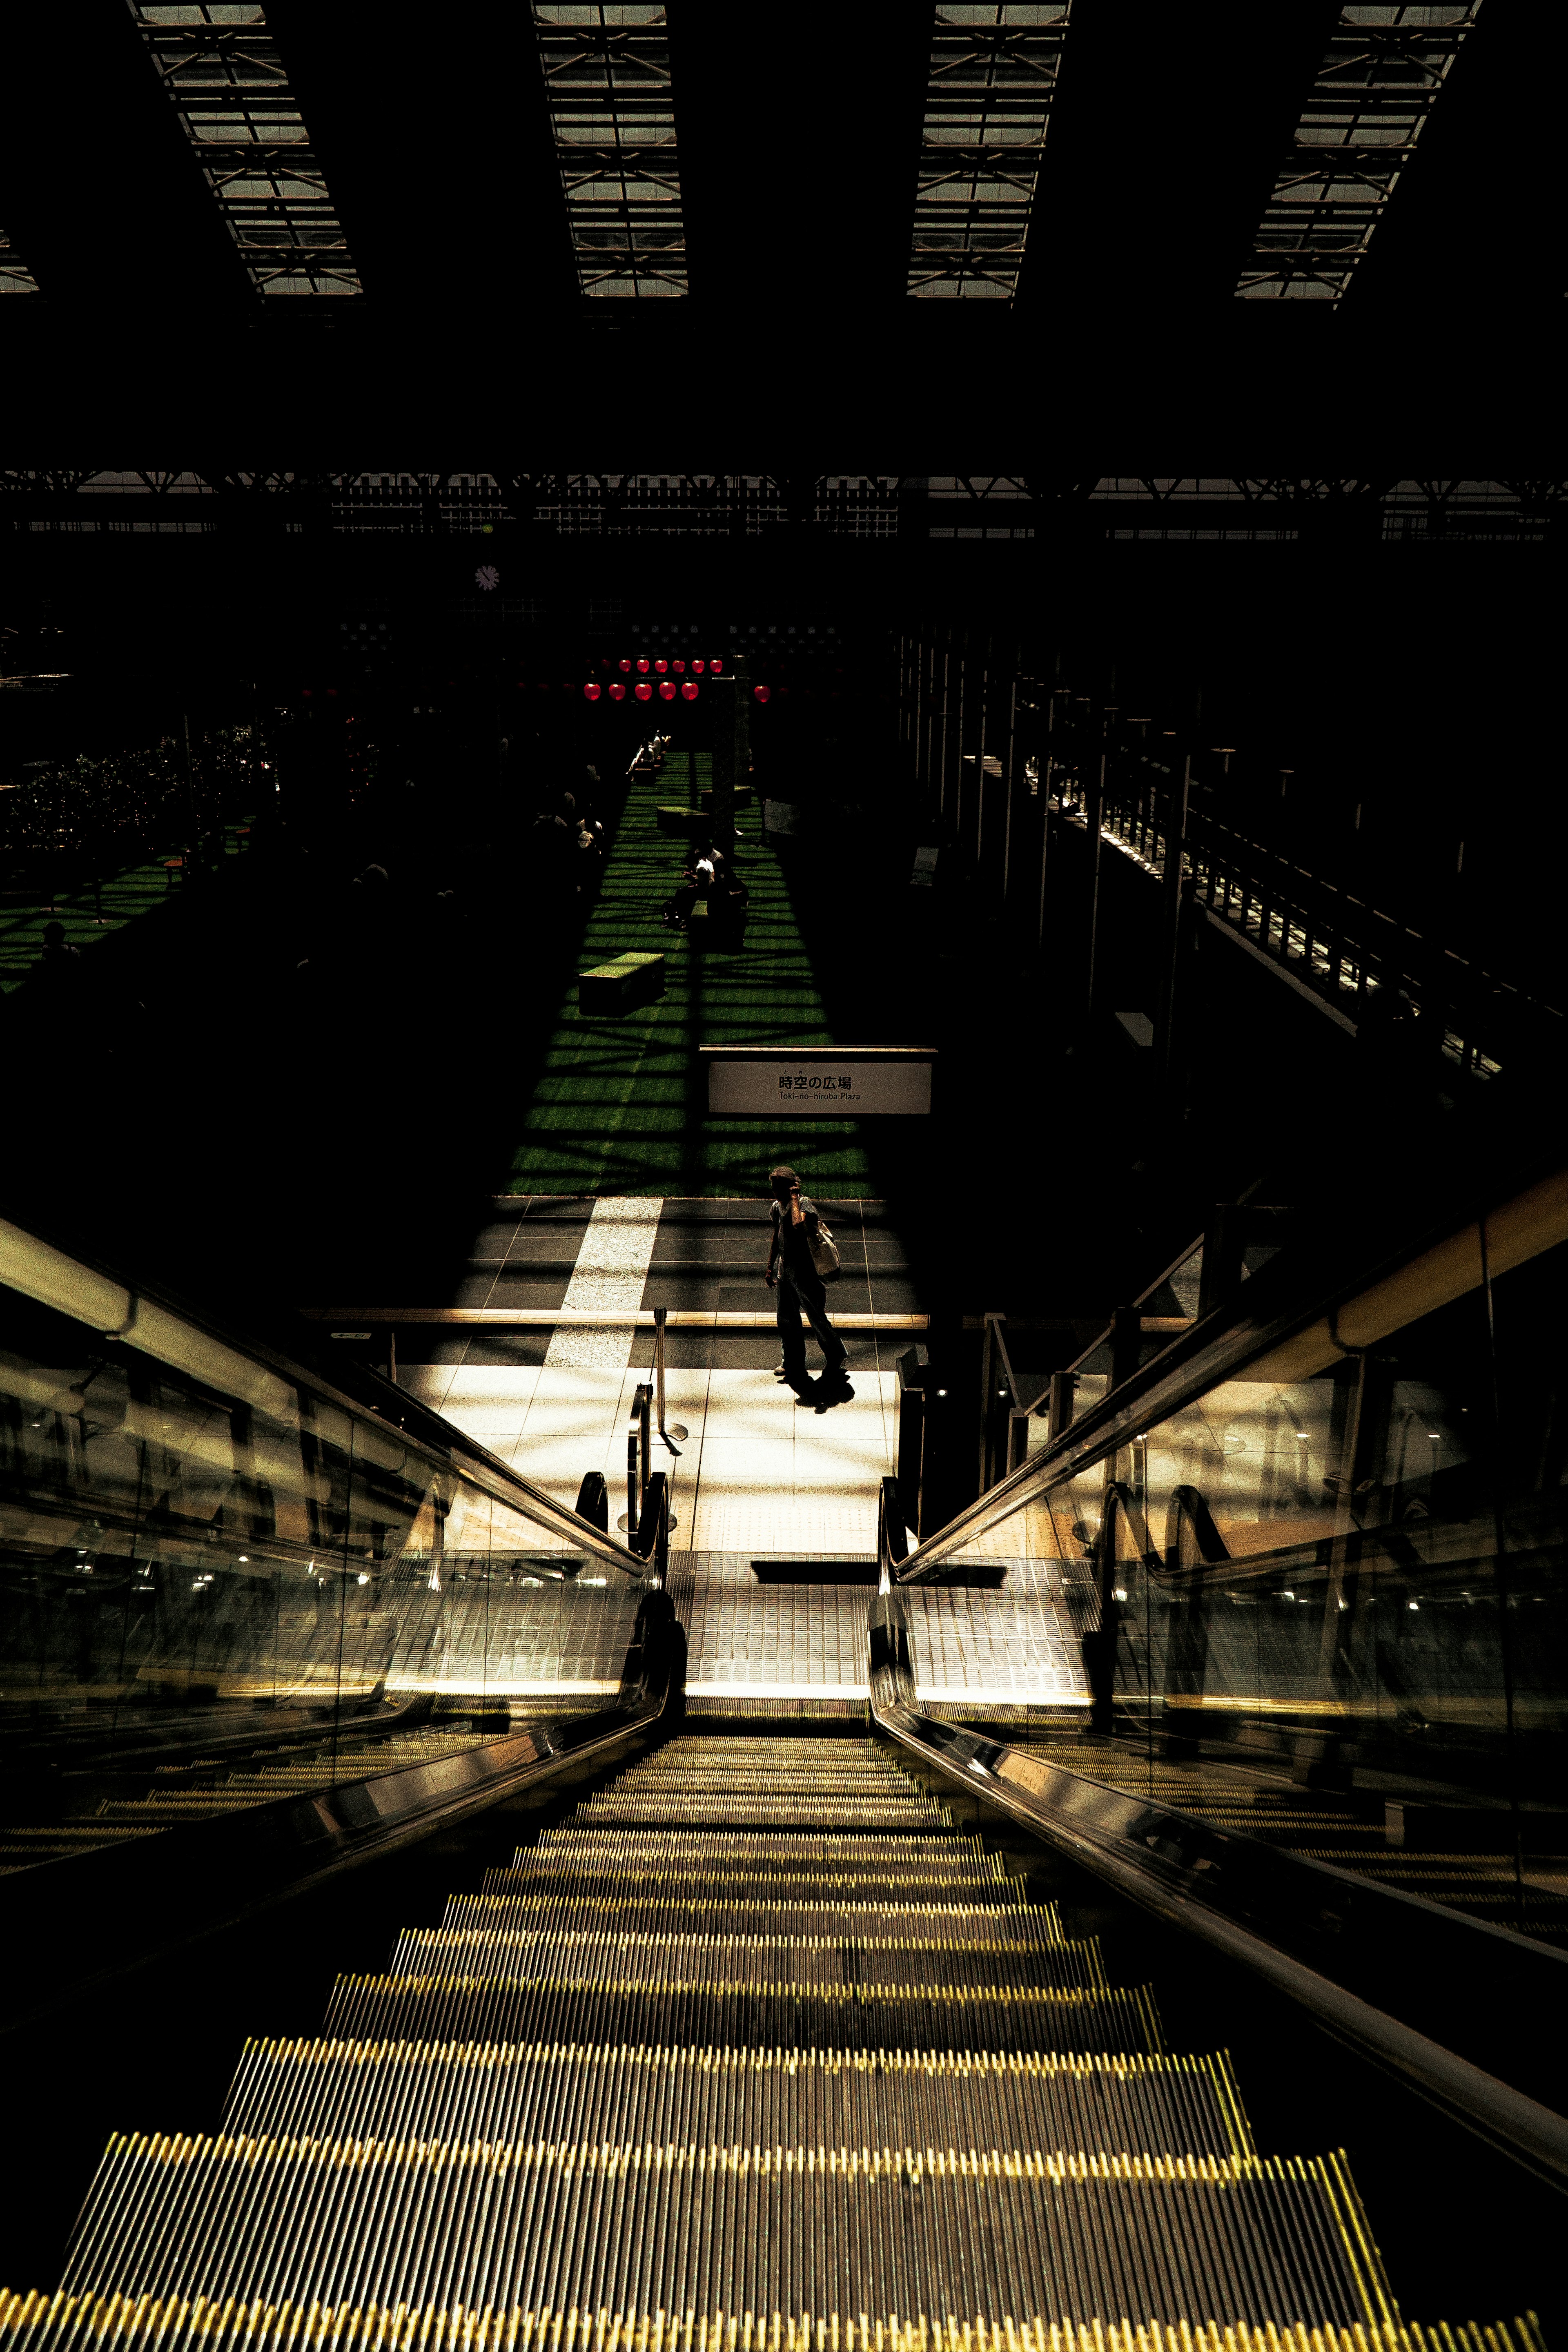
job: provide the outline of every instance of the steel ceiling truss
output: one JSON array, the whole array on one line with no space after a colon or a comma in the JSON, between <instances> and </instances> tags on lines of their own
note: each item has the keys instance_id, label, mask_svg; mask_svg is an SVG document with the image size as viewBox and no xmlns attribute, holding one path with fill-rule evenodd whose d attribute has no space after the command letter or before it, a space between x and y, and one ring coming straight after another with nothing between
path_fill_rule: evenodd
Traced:
<instances>
[{"instance_id":1,"label":"steel ceiling truss","mask_svg":"<svg viewBox=\"0 0 1568 2352\"><path fill-rule=\"evenodd\" d=\"M150 5L149 0L127 1L257 292L265 296L354 296L363 291L344 233L277 46L260 5Z\"/></svg>"},{"instance_id":2,"label":"steel ceiling truss","mask_svg":"<svg viewBox=\"0 0 1568 2352\"><path fill-rule=\"evenodd\" d=\"M592 297L673 297L686 294L688 284L665 7L646 5L567 5L556 0L532 0L540 58L581 290Z\"/></svg>"},{"instance_id":3,"label":"steel ceiling truss","mask_svg":"<svg viewBox=\"0 0 1568 2352\"><path fill-rule=\"evenodd\" d=\"M1292 145L1255 235L1254 248L1235 289L1239 297L1309 299L1338 303L1366 248L1479 10L1480 0L1455 0L1448 5L1345 5L1293 137Z\"/></svg>"},{"instance_id":4,"label":"steel ceiling truss","mask_svg":"<svg viewBox=\"0 0 1568 2352\"><path fill-rule=\"evenodd\" d=\"M4 230L0 227L0 295L12 294L37 295L39 291L38 285L30 269Z\"/></svg>"},{"instance_id":5,"label":"steel ceiling truss","mask_svg":"<svg viewBox=\"0 0 1568 2352\"><path fill-rule=\"evenodd\" d=\"M959 5L944 0L936 6L922 137L907 292L915 297L1012 299L1022 262L1071 0L1051 5L1019 5L1019 0L990 0L990 5Z\"/></svg>"},{"instance_id":6,"label":"steel ceiling truss","mask_svg":"<svg viewBox=\"0 0 1568 2352\"><path fill-rule=\"evenodd\" d=\"M1061 530L1109 537L1290 538L1349 531L1360 537L1538 540L1556 534L1568 512L1568 484L1558 478L1082 478L1065 475L916 477L406 472L395 474L215 471L201 465L183 471L0 471L0 529L365 531L460 535L511 527L551 536L797 534L871 538L1023 538Z\"/></svg>"}]
</instances>

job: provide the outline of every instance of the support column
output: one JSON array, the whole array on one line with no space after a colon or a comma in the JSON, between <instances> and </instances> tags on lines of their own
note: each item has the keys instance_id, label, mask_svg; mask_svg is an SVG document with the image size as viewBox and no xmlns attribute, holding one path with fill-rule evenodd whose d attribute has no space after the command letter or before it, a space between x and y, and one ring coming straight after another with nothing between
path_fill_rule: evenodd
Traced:
<instances>
[{"instance_id":1,"label":"support column","mask_svg":"<svg viewBox=\"0 0 1568 2352\"><path fill-rule=\"evenodd\" d=\"M747 656L738 656L730 670L717 680L712 761L711 835L714 845L728 858L733 854L735 792L737 786L745 787L749 776L749 723L750 687Z\"/></svg>"},{"instance_id":2,"label":"support column","mask_svg":"<svg viewBox=\"0 0 1568 2352\"><path fill-rule=\"evenodd\" d=\"M1191 751L1173 748L1165 829L1161 951L1155 1026L1156 1061L1162 1082L1168 1091L1174 1069L1177 980L1183 907L1183 870L1191 776Z\"/></svg>"},{"instance_id":3,"label":"support column","mask_svg":"<svg viewBox=\"0 0 1568 2352\"><path fill-rule=\"evenodd\" d=\"M1016 650L1010 662L1000 708L1005 713L999 753L1002 772L1000 782L1004 817L1001 859L1001 900L1005 910L1008 904L1014 858L1014 845L1021 831L1016 821L1016 804L1019 778L1017 761L1019 661Z\"/></svg>"},{"instance_id":4,"label":"support column","mask_svg":"<svg viewBox=\"0 0 1568 2352\"><path fill-rule=\"evenodd\" d=\"M968 699L968 650L967 631L949 655L949 711L945 747L943 814L952 824L961 848L963 815L963 761Z\"/></svg>"},{"instance_id":5,"label":"support column","mask_svg":"<svg viewBox=\"0 0 1568 2352\"><path fill-rule=\"evenodd\" d=\"M1056 761L1056 726L1060 698L1058 674L1047 702L1047 719L1045 741L1039 755L1039 794L1040 804L1040 854L1036 935L1037 950L1044 950L1051 817L1051 795ZM1059 675L1060 656L1056 657Z\"/></svg>"},{"instance_id":6,"label":"support column","mask_svg":"<svg viewBox=\"0 0 1568 2352\"><path fill-rule=\"evenodd\" d=\"M1092 1021L1097 1007L1098 961L1101 944L1101 889L1103 857L1102 834L1110 734L1116 714L1113 705L1095 703L1091 706L1088 722L1089 745L1086 803L1090 868L1089 886L1089 930L1084 1003L1085 1027Z\"/></svg>"}]
</instances>

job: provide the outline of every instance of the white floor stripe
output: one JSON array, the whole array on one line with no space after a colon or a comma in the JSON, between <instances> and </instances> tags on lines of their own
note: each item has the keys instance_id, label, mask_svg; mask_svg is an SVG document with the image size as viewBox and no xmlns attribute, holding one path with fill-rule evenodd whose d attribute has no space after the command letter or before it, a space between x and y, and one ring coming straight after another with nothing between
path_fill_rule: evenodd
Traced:
<instances>
[{"instance_id":1,"label":"white floor stripe","mask_svg":"<svg viewBox=\"0 0 1568 2352\"><path fill-rule=\"evenodd\" d=\"M603 1324L557 1327L544 1361L548 1370L580 1367L625 1369L630 1362L636 1328L630 1320L615 1321L617 1311L629 1318L641 1307L663 1203L662 1199L612 1195L596 1201L562 1304L570 1310L604 1315Z\"/></svg>"}]
</instances>

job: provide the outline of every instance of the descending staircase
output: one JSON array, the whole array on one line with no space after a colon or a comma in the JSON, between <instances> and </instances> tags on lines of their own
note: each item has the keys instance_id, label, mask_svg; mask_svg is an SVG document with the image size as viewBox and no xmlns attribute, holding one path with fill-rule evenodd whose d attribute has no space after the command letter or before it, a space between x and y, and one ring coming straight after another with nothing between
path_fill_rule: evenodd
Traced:
<instances>
[{"instance_id":1,"label":"descending staircase","mask_svg":"<svg viewBox=\"0 0 1568 2352\"><path fill-rule=\"evenodd\" d=\"M59 2294L0 2298L0 2352L190 2352L298 2346L500 2347L533 2352L1366 2352L1366 2347L1534 2352L1529 2327L1424 2331L1402 2324L1342 2159L1260 2158L1225 2057L1166 2053L1150 1990L1109 1985L1099 1957L869 1739L679 1738L629 1768L450 1906L440 1927L405 1932L384 1975L340 1980L321 2040L249 2044L217 2137L117 2138L93 2182Z\"/></svg>"}]
</instances>

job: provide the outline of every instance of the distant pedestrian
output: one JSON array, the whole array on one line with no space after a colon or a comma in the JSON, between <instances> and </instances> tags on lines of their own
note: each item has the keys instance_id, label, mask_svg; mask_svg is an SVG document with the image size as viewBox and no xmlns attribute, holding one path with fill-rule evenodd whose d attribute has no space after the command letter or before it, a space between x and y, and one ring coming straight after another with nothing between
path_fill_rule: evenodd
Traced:
<instances>
[{"instance_id":1,"label":"distant pedestrian","mask_svg":"<svg viewBox=\"0 0 1568 2352\"><path fill-rule=\"evenodd\" d=\"M773 1169L769 1176L772 1235L765 1280L779 1293L777 1318L782 1346L782 1360L774 1375L792 1389L798 1402L813 1402L819 1413L853 1396L845 1370L847 1351L827 1316L825 1285L813 1261L812 1247L820 1240L821 1218L814 1202L801 1195L798 1174L786 1165ZM813 1388L807 1372L805 1344L800 1320L803 1310L822 1350L825 1367L820 1383Z\"/></svg>"},{"instance_id":2,"label":"distant pedestrian","mask_svg":"<svg viewBox=\"0 0 1568 2352\"><path fill-rule=\"evenodd\" d=\"M44 928L41 949L36 970L41 972L70 971L81 960L80 950L68 943L64 927L58 920L50 920Z\"/></svg>"}]
</instances>

